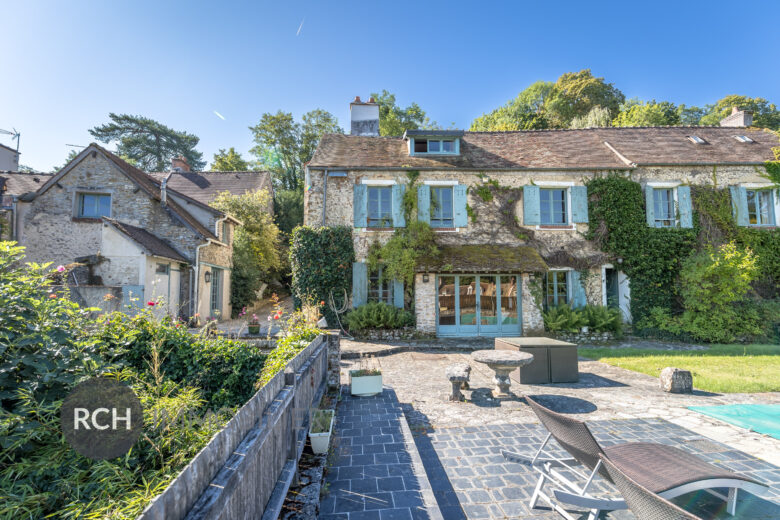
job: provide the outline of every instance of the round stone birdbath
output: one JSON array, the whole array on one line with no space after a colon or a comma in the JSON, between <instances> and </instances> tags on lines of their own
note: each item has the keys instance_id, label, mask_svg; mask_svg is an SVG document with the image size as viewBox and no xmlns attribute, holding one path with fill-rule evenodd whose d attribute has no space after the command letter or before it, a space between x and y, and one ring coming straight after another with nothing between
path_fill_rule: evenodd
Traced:
<instances>
[{"instance_id":1,"label":"round stone birdbath","mask_svg":"<svg viewBox=\"0 0 780 520\"><path fill-rule=\"evenodd\" d=\"M471 355L474 361L485 364L495 372L494 382L496 383L496 387L491 394L496 398L509 397L514 396L510 392L510 379L509 374L518 367L530 364L533 360L533 355L528 353L518 351L492 350L480 350L472 353Z\"/></svg>"}]
</instances>

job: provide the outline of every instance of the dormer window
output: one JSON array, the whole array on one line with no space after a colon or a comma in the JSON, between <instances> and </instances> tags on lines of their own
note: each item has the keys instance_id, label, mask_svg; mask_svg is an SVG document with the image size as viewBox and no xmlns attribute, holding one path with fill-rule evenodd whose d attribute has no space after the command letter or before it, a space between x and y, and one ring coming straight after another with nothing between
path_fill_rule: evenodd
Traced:
<instances>
[{"instance_id":1,"label":"dormer window","mask_svg":"<svg viewBox=\"0 0 780 520\"><path fill-rule=\"evenodd\" d=\"M749 137L744 135L735 135L734 138L738 141L742 143L751 143L755 142Z\"/></svg>"},{"instance_id":2,"label":"dormer window","mask_svg":"<svg viewBox=\"0 0 780 520\"><path fill-rule=\"evenodd\" d=\"M407 130L404 135L404 139L408 141L410 155L459 155L460 151L460 142L464 132L455 130Z\"/></svg>"},{"instance_id":3,"label":"dormer window","mask_svg":"<svg viewBox=\"0 0 780 520\"><path fill-rule=\"evenodd\" d=\"M695 144L700 145L706 144L706 141L702 138L698 136L694 135L690 135L692 136L688 136L688 139Z\"/></svg>"}]
</instances>

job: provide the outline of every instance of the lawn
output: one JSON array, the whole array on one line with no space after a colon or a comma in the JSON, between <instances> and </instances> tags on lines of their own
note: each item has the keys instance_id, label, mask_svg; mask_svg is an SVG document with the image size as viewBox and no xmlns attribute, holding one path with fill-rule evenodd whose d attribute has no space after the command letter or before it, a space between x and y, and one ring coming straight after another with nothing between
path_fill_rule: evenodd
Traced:
<instances>
[{"instance_id":1,"label":"lawn","mask_svg":"<svg viewBox=\"0 0 780 520\"><path fill-rule=\"evenodd\" d=\"M719 393L780 391L780 345L735 345L713 345L708 350L688 351L672 351L651 349L583 348L579 349L579 355L612 365L657 377L663 368L670 366L691 371L695 389Z\"/></svg>"}]
</instances>

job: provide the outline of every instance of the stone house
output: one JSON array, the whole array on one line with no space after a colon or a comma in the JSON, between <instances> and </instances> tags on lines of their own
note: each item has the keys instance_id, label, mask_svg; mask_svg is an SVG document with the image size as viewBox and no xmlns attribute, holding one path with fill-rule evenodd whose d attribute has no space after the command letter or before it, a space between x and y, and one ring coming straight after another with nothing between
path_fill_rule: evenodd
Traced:
<instances>
[{"instance_id":1,"label":"stone house","mask_svg":"<svg viewBox=\"0 0 780 520\"><path fill-rule=\"evenodd\" d=\"M0 143L0 171L15 171L19 169L19 159L20 153L16 150Z\"/></svg>"},{"instance_id":2,"label":"stone house","mask_svg":"<svg viewBox=\"0 0 780 520\"><path fill-rule=\"evenodd\" d=\"M97 144L91 144L55 175L39 176L39 186L28 180L25 186L35 189L19 195L14 213L13 237L26 249L27 260L75 266L67 279L75 298L85 304L111 310L143 306L155 301L154 312L186 318L197 315L202 318L229 318L233 236L238 220L207 205L219 191L242 193L271 185L266 172L189 172L186 163L165 174L147 174ZM19 185L22 174L8 174Z\"/></svg>"},{"instance_id":3,"label":"stone house","mask_svg":"<svg viewBox=\"0 0 780 520\"><path fill-rule=\"evenodd\" d=\"M644 186L648 227L692 227L691 185L730 186L739 224L773 227L780 212L780 198L765 174L765 161L774 159L772 148L779 144L774 133L750 127L751 113L737 110L719 127L658 127L498 132L473 132L454 130L412 130L399 137L379 137L379 105L357 99L351 105L351 135L325 134L307 168L304 217L306 226L352 226L356 262L353 267L353 307L374 299L414 308L418 330L443 336L493 336L526 334L543 329L541 308L566 302L573 305L602 304L620 308L626 320L630 320L630 281L620 269L621 258L611 259L582 236L588 229L587 178L612 173L624 174ZM403 283L383 280L379 273L367 273L366 260L370 245L387 241L396 228L407 226L401 200L410 182L409 171L415 172L418 218L432 225L441 256L418 264L411 300L404 301Z\"/></svg>"}]
</instances>

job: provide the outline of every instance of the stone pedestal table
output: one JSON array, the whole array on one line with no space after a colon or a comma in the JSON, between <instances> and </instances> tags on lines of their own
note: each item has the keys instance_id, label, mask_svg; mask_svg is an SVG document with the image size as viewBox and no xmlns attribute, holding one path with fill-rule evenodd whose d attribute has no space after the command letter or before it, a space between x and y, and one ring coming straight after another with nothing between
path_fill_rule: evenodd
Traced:
<instances>
[{"instance_id":1,"label":"stone pedestal table","mask_svg":"<svg viewBox=\"0 0 780 520\"><path fill-rule=\"evenodd\" d=\"M509 374L516 369L521 366L527 365L533 361L533 355L523 352L507 350L480 350L472 353L471 356L474 361L485 364L495 372L494 382L496 383L496 387L491 394L496 398L507 397L514 396L510 392L510 382Z\"/></svg>"}]
</instances>

